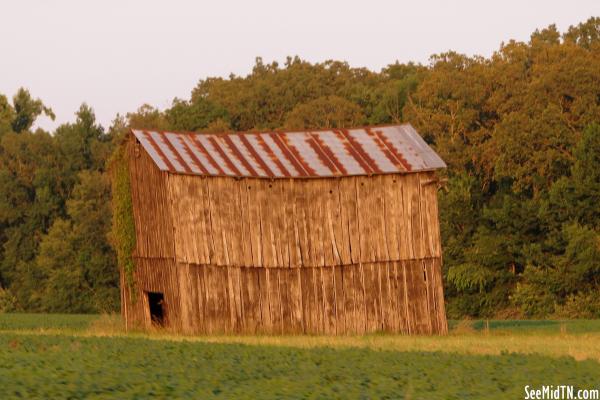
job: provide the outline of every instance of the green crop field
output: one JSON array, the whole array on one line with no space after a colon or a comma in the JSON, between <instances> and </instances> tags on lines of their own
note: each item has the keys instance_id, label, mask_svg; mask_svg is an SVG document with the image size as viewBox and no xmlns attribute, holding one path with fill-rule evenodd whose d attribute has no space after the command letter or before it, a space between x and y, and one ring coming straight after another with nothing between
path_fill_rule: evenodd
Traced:
<instances>
[{"instance_id":1,"label":"green crop field","mask_svg":"<svg viewBox=\"0 0 600 400\"><path fill-rule=\"evenodd\" d=\"M600 324L596 321L491 321L451 322L452 332L446 337L408 337L382 334L356 337L294 336L287 337L247 336L182 337L162 332L151 334L121 332L118 317L0 314L0 399L91 398L297 398L410 398L415 399L524 398L524 385L535 387L545 384L571 384L579 388L600 388Z\"/></svg>"}]
</instances>

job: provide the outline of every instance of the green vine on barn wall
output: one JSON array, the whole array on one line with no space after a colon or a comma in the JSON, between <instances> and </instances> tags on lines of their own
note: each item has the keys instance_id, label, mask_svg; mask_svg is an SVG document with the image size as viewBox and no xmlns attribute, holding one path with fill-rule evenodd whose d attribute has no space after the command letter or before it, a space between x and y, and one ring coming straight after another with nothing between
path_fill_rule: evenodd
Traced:
<instances>
[{"instance_id":1,"label":"green vine on barn wall","mask_svg":"<svg viewBox=\"0 0 600 400\"><path fill-rule=\"evenodd\" d=\"M116 252L119 268L123 271L125 278L125 282L130 291L132 301L135 301L135 290L134 269L135 267L132 254L136 245L136 237L131 192L131 186L128 159L127 144L123 143L117 147L111 158L111 179L113 216L111 234L111 241Z\"/></svg>"}]
</instances>

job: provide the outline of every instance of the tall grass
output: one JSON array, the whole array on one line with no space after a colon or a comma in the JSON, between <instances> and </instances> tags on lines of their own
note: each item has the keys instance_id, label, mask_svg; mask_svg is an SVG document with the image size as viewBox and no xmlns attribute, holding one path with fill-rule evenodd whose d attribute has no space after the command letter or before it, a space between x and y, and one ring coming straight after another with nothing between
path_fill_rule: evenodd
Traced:
<instances>
[{"instance_id":1,"label":"tall grass","mask_svg":"<svg viewBox=\"0 0 600 400\"><path fill-rule=\"evenodd\" d=\"M190 336L174 334L162 329L152 332L125 332L119 315L86 316L76 315L52 315L0 314L0 333L63 335L87 337L104 336L142 338L152 340L215 343L232 343L261 346L268 345L302 348L324 347L335 348L367 348L377 350L432 352L497 355L509 353L534 354L556 357L568 356L578 360L591 359L600 361L600 320L585 321L472 321L450 321L450 333L446 336L410 336L383 334L378 334L355 336L317 336L299 335L283 336L261 335L228 335Z\"/></svg>"}]
</instances>

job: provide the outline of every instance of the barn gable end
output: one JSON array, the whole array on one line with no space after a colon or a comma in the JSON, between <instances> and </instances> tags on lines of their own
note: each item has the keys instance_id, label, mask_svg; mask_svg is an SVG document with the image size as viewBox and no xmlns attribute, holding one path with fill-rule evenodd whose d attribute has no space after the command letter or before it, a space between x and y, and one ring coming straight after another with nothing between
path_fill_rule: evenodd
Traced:
<instances>
[{"instance_id":1,"label":"barn gable end","mask_svg":"<svg viewBox=\"0 0 600 400\"><path fill-rule=\"evenodd\" d=\"M447 332L441 277L441 252L435 170L446 166L409 125L402 126L311 132L212 135L145 131L133 131L128 143L137 247L134 255L137 302L126 296L123 307L128 326L152 326L148 293L163 293L167 328L190 333L309 333L340 334L382 331L439 334Z\"/></svg>"}]
</instances>

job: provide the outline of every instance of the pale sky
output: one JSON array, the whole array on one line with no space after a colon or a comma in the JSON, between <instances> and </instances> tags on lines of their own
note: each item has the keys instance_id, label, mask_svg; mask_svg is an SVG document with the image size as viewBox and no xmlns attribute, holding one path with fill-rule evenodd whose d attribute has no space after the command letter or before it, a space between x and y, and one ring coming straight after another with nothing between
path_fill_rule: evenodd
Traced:
<instances>
[{"instance_id":1,"label":"pale sky","mask_svg":"<svg viewBox=\"0 0 600 400\"><path fill-rule=\"evenodd\" d=\"M488 56L503 42L513 39L526 41L533 30L555 23L561 31L600 13L600 0L498 0L494 2L469 0L426 1L344 0L304 0L293 2L270 0L235 1L74 0L0 0L0 92L10 97L23 85L55 111L57 120L41 119L38 124L46 129L54 129L58 124L74 120L74 113L82 102L87 102L95 111L98 119L106 128L118 113L124 114L146 103L165 109L174 97L187 98L199 80L211 76L245 75L251 72L255 57L260 56L267 62L276 60L282 63L287 55L297 55L313 63L331 59L348 61L351 66L368 68L377 71L396 60L427 63L430 55L448 50Z\"/></svg>"}]
</instances>

